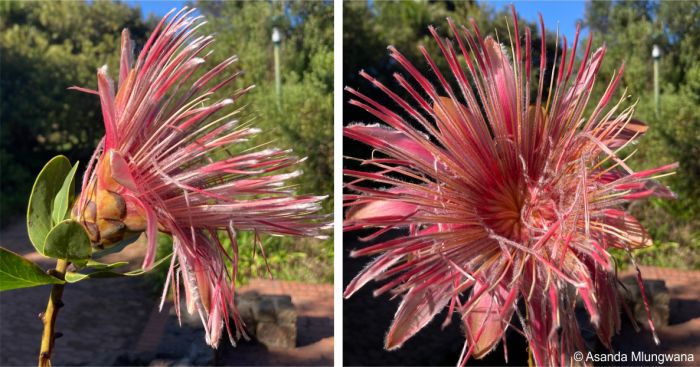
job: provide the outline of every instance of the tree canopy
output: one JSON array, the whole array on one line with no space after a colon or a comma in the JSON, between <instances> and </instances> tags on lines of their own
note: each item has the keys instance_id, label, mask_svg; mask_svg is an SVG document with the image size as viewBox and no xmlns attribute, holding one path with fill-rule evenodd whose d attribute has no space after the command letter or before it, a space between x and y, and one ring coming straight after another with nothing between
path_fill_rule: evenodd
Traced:
<instances>
[{"instance_id":1,"label":"tree canopy","mask_svg":"<svg viewBox=\"0 0 700 367\"><path fill-rule=\"evenodd\" d=\"M0 217L4 223L16 212L25 208L33 177L49 158L57 154L69 154L73 160L87 161L104 131L99 108L99 99L81 92L66 89L75 85L96 89L96 69L106 63L113 72L118 64L120 31L125 27L130 29L135 40L142 44L153 23L142 20L140 11L124 4L99 1L91 4L71 1L52 2L48 1L34 2L9 1L0 4L0 163L2 173Z\"/></svg>"}]
</instances>

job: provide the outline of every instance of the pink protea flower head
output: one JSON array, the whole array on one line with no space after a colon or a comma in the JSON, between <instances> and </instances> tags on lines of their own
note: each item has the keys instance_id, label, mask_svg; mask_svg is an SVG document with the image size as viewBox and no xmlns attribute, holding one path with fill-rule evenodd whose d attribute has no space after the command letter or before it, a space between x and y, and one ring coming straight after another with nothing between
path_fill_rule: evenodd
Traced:
<instances>
[{"instance_id":1,"label":"pink protea flower head","mask_svg":"<svg viewBox=\"0 0 700 367\"><path fill-rule=\"evenodd\" d=\"M534 73L530 29L525 29L523 46L514 8L514 29L509 48L490 37L483 37L473 21L473 28L459 27L448 20L454 40L442 40L433 27L429 28L452 74L444 75L423 46L421 50L437 83L431 82L392 46L389 54L409 75L393 74L403 93L394 92L365 72L360 73L401 108L394 111L353 88L346 88L355 98L349 102L369 112L387 125L349 125L344 134L375 149L371 159L362 160L363 169L348 169L345 230L376 228L375 232L362 240L374 240L393 229L404 229L391 238L351 252L353 256L378 255L349 285L344 293L347 298L371 280L387 281L374 292L375 296L388 292L404 296L385 340L386 349L398 348L446 307L449 311L445 324L458 312L466 337L460 365L471 357L480 358L496 347L509 327L527 337L533 361L538 365L568 365L576 362L570 357L585 346L573 312L578 298L582 301L601 340L606 346L620 326L618 287L609 248L634 249L651 245L651 240L638 221L623 210L626 203L651 196L674 197L668 189L653 180L675 169L675 164L635 173L618 154L647 130L644 124L631 118L634 106L609 105L623 69L614 77L600 101L588 101L606 48L592 52L590 39L577 72L574 67L579 30L570 53L565 37L550 80L545 80L546 53L544 25L540 18L542 38L538 74ZM583 114L588 105L595 106L590 114ZM515 314L521 326L510 324Z\"/></svg>"},{"instance_id":2,"label":"pink protea flower head","mask_svg":"<svg viewBox=\"0 0 700 367\"><path fill-rule=\"evenodd\" d=\"M238 121L239 109L216 115L251 88L246 88L223 100L210 101L214 93L239 75L228 71L237 58L232 56L198 77L193 77L210 53L205 52L214 40L213 36L198 36L196 30L204 23L185 9L165 16L156 27L137 59L133 60L133 44L126 29L122 34L119 84L116 90L104 66L97 71L98 90L76 89L99 95L106 133L89 164L82 185L82 192L73 209L73 215L82 222L96 248L108 247L129 236L145 231L148 241L143 267L147 269L153 264L158 230L172 235L174 252L163 296L171 287L178 304L180 284L184 287L188 312L199 314L204 324L208 343L216 347L225 326L231 341L245 333L233 299L237 262L236 230L244 230L281 235L320 236L326 220L319 212L321 196L294 196L285 181L301 172L279 172L300 162L287 151L275 149L249 150L236 154L231 153L236 145L259 131ZM232 242L233 254L228 254L219 241L218 231L227 231ZM235 338L229 325L229 316L235 320ZM225 264L227 260L233 263L233 273L228 273Z\"/></svg>"}]
</instances>

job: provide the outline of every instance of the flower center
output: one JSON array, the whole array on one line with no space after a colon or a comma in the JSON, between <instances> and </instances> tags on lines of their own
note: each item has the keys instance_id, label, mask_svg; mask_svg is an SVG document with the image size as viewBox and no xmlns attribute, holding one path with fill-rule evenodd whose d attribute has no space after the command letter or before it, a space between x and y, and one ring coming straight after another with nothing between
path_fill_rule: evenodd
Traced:
<instances>
[{"instance_id":1,"label":"flower center","mask_svg":"<svg viewBox=\"0 0 700 367\"><path fill-rule=\"evenodd\" d=\"M518 188L504 190L486 199L484 204L478 212L486 228L498 236L526 245L532 240L540 235L557 220L556 207L556 201L553 196L534 188L526 188L522 185L518 185Z\"/></svg>"},{"instance_id":2,"label":"flower center","mask_svg":"<svg viewBox=\"0 0 700 367\"><path fill-rule=\"evenodd\" d=\"M478 210L479 216L482 220L486 228L493 232L494 234L520 243L521 226L521 209L523 205L523 197L519 189L507 188L507 189L496 192L490 197L486 198L484 205Z\"/></svg>"}]
</instances>

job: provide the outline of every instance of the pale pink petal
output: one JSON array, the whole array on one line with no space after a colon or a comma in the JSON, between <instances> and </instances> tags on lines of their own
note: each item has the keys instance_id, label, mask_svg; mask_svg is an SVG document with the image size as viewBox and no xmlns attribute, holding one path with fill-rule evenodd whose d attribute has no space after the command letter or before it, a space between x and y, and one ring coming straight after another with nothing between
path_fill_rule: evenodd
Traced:
<instances>
[{"instance_id":1,"label":"pale pink petal","mask_svg":"<svg viewBox=\"0 0 700 367\"><path fill-rule=\"evenodd\" d=\"M402 346L404 342L428 324L439 312L443 310L452 296L449 291L451 284L443 285L437 284L418 291L413 290L406 294L396 314L385 340L385 348L388 350L396 349Z\"/></svg>"}]
</instances>

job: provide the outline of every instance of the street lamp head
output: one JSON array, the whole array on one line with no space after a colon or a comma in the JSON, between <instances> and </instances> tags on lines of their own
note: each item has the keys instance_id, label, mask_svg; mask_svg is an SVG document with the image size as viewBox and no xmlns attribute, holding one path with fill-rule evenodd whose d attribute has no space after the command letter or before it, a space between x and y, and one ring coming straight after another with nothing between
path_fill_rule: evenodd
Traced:
<instances>
[{"instance_id":1,"label":"street lamp head","mask_svg":"<svg viewBox=\"0 0 700 367\"><path fill-rule=\"evenodd\" d=\"M274 44L278 44L280 43L282 39L282 35L280 31L277 27L273 27L272 32L271 39Z\"/></svg>"},{"instance_id":2,"label":"street lamp head","mask_svg":"<svg viewBox=\"0 0 700 367\"><path fill-rule=\"evenodd\" d=\"M654 44L652 50L652 58L654 59L658 59L660 58L662 53L660 48L658 45Z\"/></svg>"}]
</instances>

